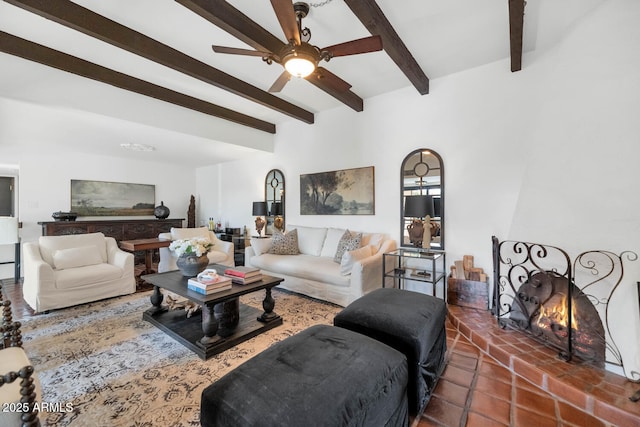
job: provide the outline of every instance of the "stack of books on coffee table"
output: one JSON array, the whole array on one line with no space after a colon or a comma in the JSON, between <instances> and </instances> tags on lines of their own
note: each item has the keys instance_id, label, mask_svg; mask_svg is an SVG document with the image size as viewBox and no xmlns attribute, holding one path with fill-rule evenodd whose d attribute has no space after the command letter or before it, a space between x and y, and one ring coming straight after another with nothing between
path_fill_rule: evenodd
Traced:
<instances>
[{"instance_id":1,"label":"stack of books on coffee table","mask_svg":"<svg viewBox=\"0 0 640 427\"><path fill-rule=\"evenodd\" d=\"M231 289L232 287L232 282L230 278L216 274L211 277L202 274L197 277L189 278L187 285L188 289L198 293L206 295Z\"/></svg>"},{"instance_id":2,"label":"stack of books on coffee table","mask_svg":"<svg viewBox=\"0 0 640 427\"><path fill-rule=\"evenodd\" d=\"M241 284L247 284L256 282L262 280L262 274L260 269L252 267L242 266L238 266L232 267L226 269L224 274L234 282L232 283Z\"/></svg>"}]
</instances>

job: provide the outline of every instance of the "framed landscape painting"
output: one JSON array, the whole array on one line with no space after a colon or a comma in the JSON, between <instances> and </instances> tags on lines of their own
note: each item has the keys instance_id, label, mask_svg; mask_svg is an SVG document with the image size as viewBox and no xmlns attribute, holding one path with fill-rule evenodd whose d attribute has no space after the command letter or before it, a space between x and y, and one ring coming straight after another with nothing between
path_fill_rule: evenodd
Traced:
<instances>
[{"instance_id":1,"label":"framed landscape painting","mask_svg":"<svg viewBox=\"0 0 640 427\"><path fill-rule=\"evenodd\" d=\"M75 212L80 216L134 216L153 215L155 204L155 185L83 180L71 180L71 211Z\"/></svg>"},{"instance_id":2,"label":"framed landscape painting","mask_svg":"<svg viewBox=\"0 0 640 427\"><path fill-rule=\"evenodd\" d=\"M310 174L300 175L300 215L375 215L374 166Z\"/></svg>"}]
</instances>

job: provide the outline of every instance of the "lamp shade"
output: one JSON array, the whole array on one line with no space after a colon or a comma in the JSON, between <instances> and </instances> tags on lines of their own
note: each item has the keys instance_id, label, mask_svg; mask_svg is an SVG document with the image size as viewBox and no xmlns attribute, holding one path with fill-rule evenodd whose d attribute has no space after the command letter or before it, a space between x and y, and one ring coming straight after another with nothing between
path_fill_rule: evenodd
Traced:
<instances>
[{"instance_id":1,"label":"lamp shade","mask_svg":"<svg viewBox=\"0 0 640 427\"><path fill-rule=\"evenodd\" d=\"M422 218L426 217L427 215L433 217L434 215L434 210L432 197L427 195L415 195L411 196L405 196L404 215L405 217Z\"/></svg>"},{"instance_id":2,"label":"lamp shade","mask_svg":"<svg viewBox=\"0 0 640 427\"><path fill-rule=\"evenodd\" d=\"M282 206L281 202L273 202L271 205L271 216L275 216L282 215Z\"/></svg>"},{"instance_id":3,"label":"lamp shade","mask_svg":"<svg viewBox=\"0 0 640 427\"><path fill-rule=\"evenodd\" d=\"M263 201L259 201L257 202L253 202L252 213L252 215L259 216L263 216L267 215L267 203Z\"/></svg>"}]
</instances>

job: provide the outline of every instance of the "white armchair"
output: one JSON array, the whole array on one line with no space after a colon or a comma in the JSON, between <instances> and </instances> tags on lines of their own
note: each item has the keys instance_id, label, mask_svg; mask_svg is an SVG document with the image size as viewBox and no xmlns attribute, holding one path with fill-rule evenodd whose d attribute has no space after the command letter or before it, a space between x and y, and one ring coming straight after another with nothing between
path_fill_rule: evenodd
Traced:
<instances>
[{"instance_id":1,"label":"white armchair","mask_svg":"<svg viewBox=\"0 0 640 427\"><path fill-rule=\"evenodd\" d=\"M198 228L172 228L169 233L159 233L159 239L164 240L175 240L197 238L203 238L207 239L213 243L213 247L207 254L210 263L220 264L233 267L235 266L234 257L234 243L218 239L216 235L205 227ZM176 262L177 258L173 252L168 248L159 248L160 257L160 261L158 265L158 272L164 272L178 269Z\"/></svg>"},{"instance_id":2,"label":"white armchair","mask_svg":"<svg viewBox=\"0 0 640 427\"><path fill-rule=\"evenodd\" d=\"M24 300L37 312L66 307L107 298L133 293L137 290L134 274L134 255L119 249L114 238L105 237L103 232L62 236L41 236L38 242L26 242L23 246L23 259L24 273L23 290Z\"/></svg>"}]
</instances>

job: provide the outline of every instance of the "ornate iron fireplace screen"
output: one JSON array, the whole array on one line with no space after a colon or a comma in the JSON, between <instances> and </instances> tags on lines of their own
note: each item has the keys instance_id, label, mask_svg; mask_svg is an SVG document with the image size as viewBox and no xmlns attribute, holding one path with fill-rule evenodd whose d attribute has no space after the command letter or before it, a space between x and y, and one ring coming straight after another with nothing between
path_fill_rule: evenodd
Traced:
<instances>
[{"instance_id":1,"label":"ornate iron fireplace screen","mask_svg":"<svg viewBox=\"0 0 640 427\"><path fill-rule=\"evenodd\" d=\"M620 366L624 369L621 354L609 330L609 301L621 282L624 271L624 262L637 260L637 253L626 251L618 255L607 251L587 251L577 256L572 264L566 251L553 246L517 241L499 241L494 235L493 240L494 282L494 297L493 312L501 327L508 327L523 331L542 343L559 351L559 356L567 361L575 357L601 367L607 362Z\"/></svg>"}]
</instances>

